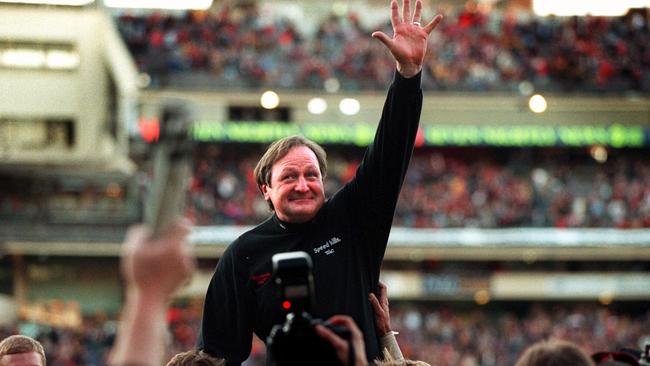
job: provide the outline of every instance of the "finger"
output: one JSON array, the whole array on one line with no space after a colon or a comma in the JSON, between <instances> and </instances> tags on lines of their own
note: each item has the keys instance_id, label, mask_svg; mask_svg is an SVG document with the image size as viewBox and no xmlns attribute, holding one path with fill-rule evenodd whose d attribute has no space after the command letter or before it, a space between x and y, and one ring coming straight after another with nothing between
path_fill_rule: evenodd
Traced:
<instances>
[{"instance_id":1,"label":"finger","mask_svg":"<svg viewBox=\"0 0 650 366\"><path fill-rule=\"evenodd\" d=\"M402 19L403 22L409 22L411 19L410 4L410 0L403 0Z\"/></svg>"},{"instance_id":2,"label":"finger","mask_svg":"<svg viewBox=\"0 0 650 366\"><path fill-rule=\"evenodd\" d=\"M123 251L126 252L133 251L138 244L145 241L148 237L150 235L150 231L143 225L134 225L129 228L124 241Z\"/></svg>"},{"instance_id":3,"label":"finger","mask_svg":"<svg viewBox=\"0 0 650 366\"><path fill-rule=\"evenodd\" d=\"M413 17L413 22L416 23L416 22L419 23L421 19L422 5L422 1L420 0L416 0L414 16Z\"/></svg>"},{"instance_id":4,"label":"finger","mask_svg":"<svg viewBox=\"0 0 650 366\"><path fill-rule=\"evenodd\" d=\"M383 309L381 306L379 301L375 295L371 293L369 296L369 299L373 308L374 312L377 314L381 314L383 313Z\"/></svg>"},{"instance_id":5,"label":"finger","mask_svg":"<svg viewBox=\"0 0 650 366\"><path fill-rule=\"evenodd\" d=\"M372 37L377 39L383 43L389 50L392 50L392 38L391 38L384 33L380 31L377 31L372 33Z\"/></svg>"},{"instance_id":6,"label":"finger","mask_svg":"<svg viewBox=\"0 0 650 366\"><path fill-rule=\"evenodd\" d=\"M333 324L343 325L350 331L355 349L356 357L357 360L356 364L366 365L367 361L365 358L365 343L363 338L363 334L352 318L348 316L344 315L336 315L328 319L328 323L329 322ZM347 347L344 348L346 355L348 351L349 351Z\"/></svg>"},{"instance_id":7,"label":"finger","mask_svg":"<svg viewBox=\"0 0 650 366\"><path fill-rule=\"evenodd\" d=\"M383 288L381 285L380 288L380 295L381 303L386 305L387 307L388 305L388 301L387 288L384 284Z\"/></svg>"},{"instance_id":8,"label":"finger","mask_svg":"<svg viewBox=\"0 0 650 366\"><path fill-rule=\"evenodd\" d=\"M402 22L399 16L399 8L397 2L397 0L391 0L391 22L393 29L395 29L397 25L401 24Z\"/></svg>"},{"instance_id":9,"label":"finger","mask_svg":"<svg viewBox=\"0 0 650 366\"><path fill-rule=\"evenodd\" d=\"M182 219L178 219L173 222L169 227L165 229L164 234L157 239L172 244L172 247L181 247L186 245L187 238L191 231L191 226L186 221Z\"/></svg>"},{"instance_id":10,"label":"finger","mask_svg":"<svg viewBox=\"0 0 650 366\"><path fill-rule=\"evenodd\" d=\"M347 342L333 332L327 328L321 325L316 325L315 330L318 335L322 338L326 340L337 350L344 350L347 346Z\"/></svg>"},{"instance_id":11,"label":"finger","mask_svg":"<svg viewBox=\"0 0 650 366\"><path fill-rule=\"evenodd\" d=\"M352 333L353 337L362 337L362 333L352 318L348 316L344 315L335 315L328 319L330 323L344 326Z\"/></svg>"},{"instance_id":12,"label":"finger","mask_svg":"<svg viewBox=\"0 0 650 366\"><path fill-rule=\"evenodd\" d=\"M190 278L196 268L197 262L196 258L193 256L189 255L183 257L183 271L184 275L186 278Z\"/></svg>"},{"instance_id":13,"label":"finger","mask_svg":"<svg viewBox=\"0 0 650 366\"><path fill-rule=\"evenodd\" d=\"M426 25L423 29L429 34L433 31L432 30L436 28L443 18L443 16L441 15L436 15L433 20Z\"/></svg>"}]
</instances>

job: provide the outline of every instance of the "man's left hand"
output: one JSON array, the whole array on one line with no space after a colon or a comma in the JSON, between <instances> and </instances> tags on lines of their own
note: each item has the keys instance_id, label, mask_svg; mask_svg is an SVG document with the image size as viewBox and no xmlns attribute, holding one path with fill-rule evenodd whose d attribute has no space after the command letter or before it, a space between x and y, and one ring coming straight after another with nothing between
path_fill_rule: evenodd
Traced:
<instances>
[{"instance_id":1,"label":"man's left hand","mask_svg":"<svg viewBox=\"0 0 650 366\"><path fill-rule=\"evenodd\" d=\"M407 78L415 76L422 68L427 47L427 40L429 35L442 19L442 15L436 15L429 23L424 26L421 25L420 21L422 9L422 0L416 0L415 8L413 16L411 16L410 5L410 0L403 0L402 15L399 14L399 7L396 0L391 0L391 22L393 29L393 37L391 38L381 31L377 31L372 34L373 37L379 39L389 50L395 59L398 72L403 76Z\"/></svg>"}]
</instances>

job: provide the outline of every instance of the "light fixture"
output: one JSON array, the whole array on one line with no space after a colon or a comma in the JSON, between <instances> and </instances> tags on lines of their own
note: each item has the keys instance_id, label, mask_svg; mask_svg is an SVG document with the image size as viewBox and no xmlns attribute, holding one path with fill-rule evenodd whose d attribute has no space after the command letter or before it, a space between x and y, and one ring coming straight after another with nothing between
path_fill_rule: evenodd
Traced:
<instances>
[{"instance_id":1,"label":"light fixture","mask_svg":"<svg viewBox=\"0 0 650 366\"><path fill-rule=\"evenodd\" d=\"M345 98L340 101L339 106L340 111L344 114L349 116L357 114L360 110L360 104L358 100L351 98Z\"/></svg>"},{"instance_id":2,"label":"light fixture","mask_svg":"<svg viewBox=\"0 0 650 366\"><path fill-rule=\"evenodd\" d=\"M530 82L526 80L522 81L518 84L518 90L521 95L525 96L529 96L533 94L534 92L534 85Z\"/></svg>"},{"instance_id":3,"label":"light fixture","mask_svg":"<svg viewBox=\"0 0 650 366\"><path fill-rule=\"evenodd\" d=\"M212 4L213 0L104 0L104 4L108 7L117 8L134 8L157 9L184 10L204 10L209 8Z\"/></svg>"},{"instance_id":4,"label":"light fixture","mask_svg":"<svg viewBox=\"0 0 650 366\"><path fill-rule=\"evenodd\" d=\"M272 91L267 91L262 94L262 95L260 99L260 103L263 108L268 109L273 109L277 107L278 107L280 101L279 97L277 93Z\"/></svg>"},{"instance_id":5,"label":"light fixture","mask_svg":"<svg viewBox=\"0 0 650 366\"><path fill-rule=\"evenodd\" d=\"M7 67L28 68L42 68L45 64L45 53L43 50L27 48L16 48L14 49L7 49L0 51L0 64Z\"/></svg>"},{"instance_id":6,"label":"light fixture","mask_svg":"<svg viewBox=\"0 0 650 366\"><path fill-rule=\"evenodd\" d=\"M52 69L56 69L69 70L77 68L80 61L79 53L63 50L50 50L46 52L45 61L46 67Z\"/></svg>"},{"instance_id":7,"label":"light fixture","mask_svg":"<svg viewBox=\"0 0 650 366\"><path fill-rule=\"evenodd\" d=\"M546 111L547 107L547 102L545 98L541 95L539 94L534 94L529 100L529 109L535 113L542 113Z\"/></svg>"},{"instance_id":8,"label":"light fixture","mask_svg":"<svg viewBox=\"0 0 650 366\"><path fill-rule=\"evenodd\" d=\"M340 83L337 78L327 78L329 79L325 80L324 85L325 90L329 93L335 93L339 91L340 87Z\"/></svg>"},{"instance_id":9,"label":"light fixture","mask_svg":"<svg viewBox=\"0 0 650 366\"><path fill-rule=\"evenodd\" d=\"M626 14L630 8L639 8L650 7L650 0L620 0L616 1L608 0L592 0L588 1L580 0L533 0L532 5L533 10L537 15L542 16L554 15L559 16L583 16L587 15L600 16L621 16Z\"/></svg>"},{"instance_id":10,"label":"light fixture","mask_svg":"<svg viewBox=\"0 0 650 366\"><path fill-rule=\"evenodd\" d=\"M308 111L313 114L320 114L324 113L327 109L327 103L323 98L315 97L317 98L313 98L308 102L307 107Z\"/></svg>"},{"instance_id":11,"label":"light fixture","mask_svg":"<svg viewBox=\"0 0 650 366\"><path fill-rule=\"evenodd\" d=\"M76 6L82 6L90 4L94 2L94 0L0 0L0 3L11 3L34 4L53 5Z\"/></svg>"}]
</instances>

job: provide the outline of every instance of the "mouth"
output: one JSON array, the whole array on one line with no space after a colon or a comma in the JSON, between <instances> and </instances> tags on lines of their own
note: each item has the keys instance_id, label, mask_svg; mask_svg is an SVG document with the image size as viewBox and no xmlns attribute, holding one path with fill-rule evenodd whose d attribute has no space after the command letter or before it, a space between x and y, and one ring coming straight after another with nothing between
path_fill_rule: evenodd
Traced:
<instances>
[{"instance_id":1,"label":"mouth","mask_svg":"<svg viewBox=\"0 0 650 366\"><path fill-rule=\"evenodd\" d=\"M293 198L290 198L289 201L292 202L313 201L312 200L314 199L311 197L297 197Z\"/></svg>"}]
</instances>

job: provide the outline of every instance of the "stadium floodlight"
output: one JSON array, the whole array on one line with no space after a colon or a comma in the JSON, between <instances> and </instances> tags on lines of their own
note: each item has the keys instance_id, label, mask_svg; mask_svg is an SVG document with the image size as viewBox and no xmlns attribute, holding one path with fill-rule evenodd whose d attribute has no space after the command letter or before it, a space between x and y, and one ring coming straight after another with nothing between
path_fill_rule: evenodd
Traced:
<instances>
[{"instance_id":1,"label":"stadium floodlight","mask_svg":"<svg viewBox=\"0 0 650 366\"><path fill-rule=\"evenodd\" d=\"M356 115L360 110L360 105L359 101L353 98L345 98L340 101L339 106L340 111L345 115L351 116L352 115Z\"/></svg>"},{"instance_id":2,"label":"stadium floodlight","mask_svg":"<svg viewBox=\"0 0 650 366\"><path fill-rule=\"evenodd\" d=\"M546 100L543 96L539 94L534 94L529 100L529 109L535 113L541 113L545 112L547 108L547 104Z\"/></svg>"},{"instance_id":3,"label":"stadium floodlight","mask_svg":"<svg viewBox=\"0 0 650 366\"><path fill-rule=\"evenodd\" d=\"M0 64L7 67L30 68L41 68L45 63L45 53L43 50L23 48L25 49L12 49L0 50Z\"/></svg>"},{"instance_id":4,"label":"stadium floodlight","mask_svg":"<svg viewBox=\"0 0 650 366\"><path fill-rule=\"evenodd\" d=\"M80 62L80 58L79 53L62 50L51 50L46 53L45 60L46 66L51 69L71 70L76 68Z\"/></svg>"},{"instance_id":5,"label":"stadium floodlight","mask_svg":"<svg viewBox=\"0 0 650 366\"><path fill-rule=\"evenodd\" d=\"M277 108L280 102L280 100L279 96L276 92L272 91L267 91L262 94L262 95L260 99L260 103L263 108L268 109L273 109Z\"/></svg>"},{"instance_id":6,"label":"stadium floodlight","mask_svg":"<svg viewBox=\"0 0 650 366\"><path fill-rule=\"evenodd\" d=\"M327 102L322 98L321 98L315 97L317 98L312 98L308 103L307 107L309 112L313 114L320 114L324 113L327 109Z\"/></svg>"},{"instance_id":7,"label":"stadium floodlight","mask_svg":"<svg viewBox=\"0 0 650 366\"><path fill-rule=\"evenodd\" d=\"M0 3L11 3L32 4L53 5L76 6L82 6L90 4L96 0L0 0Z\"/></svg>"},{"instance_id":8,"label":"stadium floodlight","mask_svg":"<svg viewBox=\"0 0 650 366\"><path fill-rule=\"evenodd\" d=\"M335 93L339 91L340 87L340 82L335 78L327 78L329 79L325 80L324 85L325 90L329 93Z\"/></svg>"},{"instance_id":9,"label":"stadium floodlight","mask_svg":"<svg viewBox=\"0 0 650 366\"><path fill-rule=\"evenodd\" d=\"M584 16L588 15L599 16L620 16L624 15L632 8L645 8L650 7L650 0L620 0L616 1L608 0L592 0L588 1L580 0L533 0L532 7L535 14L542 16L554 15L559 16Z\"/></svg>"},{"instance_id":10,"label":"stadium floodlight","mask_svg":"<svg viewBox=\"0 0 650 366\"><path fill-rule=\"evenodd\" d=\"M209 8L212 4L213 0L104 0L105 6L113 8L130 8L153 9L185 10L204 10Z\"/></svg>"},{"instance_id":11,"label":"stadium floodlight","mask_svg":"<svg viewBox=\"0 0 650 366\"><path fill-rule=\"evenodd\" d=\"M42 68L56 70L72 70L78 67L80 60L79 54L73 51L51 49L53 50L45 50L37 48L23 47L15 48L0 49L0 66L15 68L38 69Z\"/></svg>"}]
</instances>

